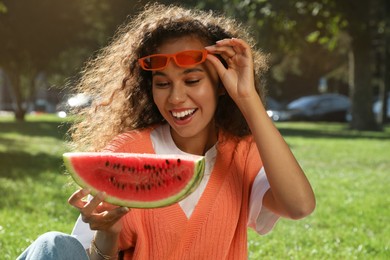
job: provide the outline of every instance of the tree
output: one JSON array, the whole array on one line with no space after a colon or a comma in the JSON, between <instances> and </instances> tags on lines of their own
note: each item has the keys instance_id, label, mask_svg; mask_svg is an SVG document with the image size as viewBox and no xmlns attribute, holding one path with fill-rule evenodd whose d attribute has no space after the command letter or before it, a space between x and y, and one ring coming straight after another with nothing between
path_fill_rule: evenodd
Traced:
<instances>
[{"instance_id":1,"label":"tree","mask_svg":"<svg viewBox=\"0 0 390 260\"><path fill-rule=\"evenodd\" d=\"M331 62L327 65L319 63L315 66L323 66L316 70L326 74L327 69L331 69L337 66L348 64L350 69L349 83L350 87L350 95L352 102L352 120L350 124L351 128L361 130L372 130L378 128L372 113L373 77L372 67L375 63L372 58L374 37L383 27L384 20L388 19L388 12L381 16L376 15L382 10L388 10L386 0L360 1L346 0L342 1L332 0L286 0L282 1L270 0L249 0L245 1L233 0L225 0L218 2L210 0L199 1L197 5L203 8L219 9L238 18L252 27L259 43L272 53L276 53L276 64L281 64L285 58L277 58L281 57L297 57L301 63L305 57L318 53L322 56L321 61ZM340 44L345 33L349 36L350 41L341 48ZM313 63L305 63L305 70L310 72L314 68ZM299 70L299 66L295 65L289 69ZM330 60L329 55L335 55ZM345 59L340 61L340 57ZM290 61L290 65L295 63ZM312 79L318 76L314 75Z\"/></svg>"},{"instance_id":2,"label":"tree","mask_svg":"<svg viewBox=\"0 0 390 260\"><path fill-rule=\"evenodd\" d=\"M6 5L7 12L0 14L0 65L6 73L10 79L16 105L15 117L23 121L26 110L26 102L34 92L34 79L39 72L62 67L68 72L78 70L85 59L94 51L106 43L110 38L116 25L130 12L132 5L126 0L82 0L21 0L17 1L3 0L0 4Z\"/></svg>"}]
</instances>

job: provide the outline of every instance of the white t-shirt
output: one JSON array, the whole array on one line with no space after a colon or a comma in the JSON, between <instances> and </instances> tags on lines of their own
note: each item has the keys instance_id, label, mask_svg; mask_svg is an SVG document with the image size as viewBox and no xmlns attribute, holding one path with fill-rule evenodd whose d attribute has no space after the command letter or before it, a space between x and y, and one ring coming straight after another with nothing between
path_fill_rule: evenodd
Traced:
<instances>
[{"instance_id":1,"label":"white t-shirt","mask_svg":"<svg viewBox=\"0 0 390 260\"><path fill-rule=\"evenodd\" d=\"M279 218L280 217L269 210L262 205L263 197L265 193L269 188L269 184L263 167L261 168L253 183L250 200L248 221L247 225L255 230L259 234L263 235L271 231L273 227ZM205 157L206 164L204 176L197 189L191 194L179 203L187 218L190 218L193 211L206 187L213 169L217 154L217 151L215 145L206 152ZM168 124L165 124L154 129L151 133L151 139L156 154L187 154L180 150L175 144L170 133L170 129ZM81 216L77 220L72 232L72 235L78 239L83 245L85 249L89 248L91 242L95 232L90 229L88 224L82 221Z\"/></svg>"}]
</instances>

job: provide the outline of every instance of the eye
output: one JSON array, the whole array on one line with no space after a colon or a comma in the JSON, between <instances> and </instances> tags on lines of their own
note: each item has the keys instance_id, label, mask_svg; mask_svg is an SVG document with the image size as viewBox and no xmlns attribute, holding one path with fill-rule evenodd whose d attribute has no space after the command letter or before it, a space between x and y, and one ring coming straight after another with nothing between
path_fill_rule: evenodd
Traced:
<instances>
[{"instance_id":1,"label":"eye","mask_svg":"<svg viewBox=\"0 0 390 260\"><path fill-rule=\"evenodd\" d=\"M155 82L154 85L156 88L165 88L169 87L170 83L171 82L166 81L164 82Z\"/></svg>"},{"instance_id":2,"label":"eye","mask_svg":"<svg viewBox=\"0 0 390 260\"><path fill-rule=\"evenodd\" d=\"M188 79L184 81L186 82L185 83L188 85L194 85L200 82L200 79Z\"/></svg>"}]
</instances>

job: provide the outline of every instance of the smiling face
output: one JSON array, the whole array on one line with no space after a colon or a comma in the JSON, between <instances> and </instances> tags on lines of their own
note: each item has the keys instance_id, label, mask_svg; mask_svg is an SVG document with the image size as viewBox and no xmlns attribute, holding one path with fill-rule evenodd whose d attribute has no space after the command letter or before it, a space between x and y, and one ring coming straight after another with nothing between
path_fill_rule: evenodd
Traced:
<instances>
[{"instance_id":1,"label":"smiling face","mask_svg":"<svg viewBox=\"0 0 390 260\"><path fill-rule=\"evenodd\" d=\"M171 127L172 138L181 150L191 153L202 154L216 142L217 138L216 128L214 120L214 115L217 106L219 78L215 70L208 61L188 68L178 67L172 58L168 65L165 69L153 72L152 88L154 101L160 112ZM195 37L188 36L180 38L166 41L158 48L158 53L165 54L171 54L186 50L204 50L205 44Z\"/></svg>"}]
</instances>

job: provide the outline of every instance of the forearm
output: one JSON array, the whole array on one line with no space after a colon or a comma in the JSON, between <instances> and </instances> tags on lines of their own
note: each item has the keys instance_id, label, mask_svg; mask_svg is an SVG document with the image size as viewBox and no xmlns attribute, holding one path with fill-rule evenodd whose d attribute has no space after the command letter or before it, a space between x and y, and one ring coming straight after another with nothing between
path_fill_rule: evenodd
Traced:
<instances>
[{"instance_id":1,"label":"forearm","mask_svg":"<svg viewBox=\"0 0 390 260\"><path fill-rule=\"evenodd\" d=\"M272 121L268 116L260 99L257 95L252 95L245 102L241 102L240 108L245 117L252 132L264 166L271 189L266 195L264 199L265 206L283 216L296 219L303 217L309 214L314 210L315 204L315 198L310 184L301 168L284 139L279 132Z\"/></svg>"},{"instance_id":2,"label":"forearm","mask_svg":"<svg viewBox=\"0 0 390 260\"><path fill-rule=\"evenodd\" d=\"M108 232L97 231L93 241L92 240L91 246L89 251L90 259L93 260L98 260L105 259L102 255L112 257L107 259L117 259L117 258L119 243L119 234L107 233Z\"/></svg>"}]
</instances>

